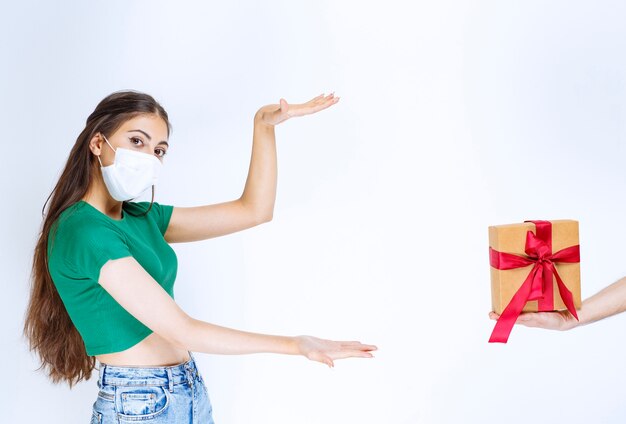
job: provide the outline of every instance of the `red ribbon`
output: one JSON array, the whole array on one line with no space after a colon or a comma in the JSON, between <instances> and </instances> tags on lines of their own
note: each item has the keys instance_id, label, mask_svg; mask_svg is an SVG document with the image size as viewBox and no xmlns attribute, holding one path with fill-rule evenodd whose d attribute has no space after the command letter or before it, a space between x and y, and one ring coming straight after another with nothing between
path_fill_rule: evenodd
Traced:
<instances>
[{"instance_id":1,"label":"red ribbon","mask_svg":"<svg viewBox=\"0 0 626 424\"><path fill-rule=\"evenodd\" d=\"M489 247L491 267L501 270L506 270L524 267L535 264L520 288L515 294L498 319L489 340L490 343L495 342L506 343L512 329L526 302L530 300L538 300L538 311L554 311L553 275L556 279L560 295L569 312L578 320L571 291L566 287L556 269L555 263L576 263L580 262L579 245L571 246L552 254L552 224L548 221L524 221L536 224L536 235L531 231L527 232L525 251L527 256L521 256L497 251Z\"/></svg>"}]
</instances>

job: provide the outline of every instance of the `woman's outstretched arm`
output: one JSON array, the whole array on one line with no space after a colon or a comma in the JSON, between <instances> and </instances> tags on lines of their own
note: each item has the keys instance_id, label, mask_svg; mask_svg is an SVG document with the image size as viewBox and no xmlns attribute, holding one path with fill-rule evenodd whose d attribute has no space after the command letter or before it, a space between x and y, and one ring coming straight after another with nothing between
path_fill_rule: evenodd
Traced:
<instances>
[{"instance_id":1,"label":"woman's outstretched arm","mask_svg":"<svg viewBox=\"0 0 626 424\"><path fill-rule=\"evenodd\" d=\"M568 330L578 326L585 325L626 311L626 277L625 277L606 287L594 295L582 302L581 308L577 313L579 318L579 322L567 311L545 312L532 312L522 313L518 318L516 323L530 327L537 327L556 330ZM500 316L493 311L489 313L491 319L497 320Z\"/></svg>"},{"instance_id":2,"label":"woman's outstretched arm","mask_svg":"<svg viewBox=\"0 0 626 424\"><path fill-rule=\"evenodd\" d=\"M127 311L146 326L180 348L193 351L218 354L276 353L296 355L302 355L312 360L324 363L332 367L335 359L354 357L372 357L371 351L376 350L376 346L362 344L357 341L332 341L309 336L282 336L254 333L223 327L195 319L186 314L168 294L132 256L108 261L102 266L99 277L99 284Z\"/></svg>"},{"instance_id":3,"label":"woman's outstretched arm","mask_svg":"<svg viewBox=\"0 0 626 424\"><path fill-rule=\"evenodd\" d=\"M308 359L324 363L330 367L334 366L334 360L351 357L359 357L370 358L374 356L369 352L377 349L376 346L363 344L357 341L333 341L305 335L293 336L286 336L272 335L248 332L219 326L191 318L190 324L186 328L185 334L181 334L180 347L188 350L208 353L229 354L272 353L306 356Z\"/></svg>"},{"instance_id":4,"label":"woman's outstretched arm","mask_svg":"<svg viewBox=\"0 0 626 424\"><path fill-rule=\"evenodd\" d=\"M273 213L276 196L277 178L277 161L275 132L274 127L290 118L315 113L337 103L339 97L320 95L303 104L289 104L283 99L277 104L272 104L261 107L254 115L253 142L250 164L248 174L242 195L237 199L221 203L190 207L174 207L164 238L168 243L197 241L237 232L271 220Z\"/></svg>"}]
</instances>

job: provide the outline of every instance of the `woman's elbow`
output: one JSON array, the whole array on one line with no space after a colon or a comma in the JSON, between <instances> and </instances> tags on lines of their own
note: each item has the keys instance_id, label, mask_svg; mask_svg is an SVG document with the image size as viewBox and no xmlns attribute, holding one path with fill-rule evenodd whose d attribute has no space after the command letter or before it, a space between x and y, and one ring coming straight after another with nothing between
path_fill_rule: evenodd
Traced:
<instances>
[{"instance_id":1,"label":"woman's elbow","mask_svg":"<svg viewBox=\"0 0 626 424\"><path fill-rule=\"evenodd\" d=\"M271 221L273 217L273 212L268 212L270 213L266 213L258 215L257 214L255 221L255 225L258 225Z\"/></svg>"},{"instance_id":2,"label":"woman's elbow","mask_svg":"<svg viewBox=\"0 0 626 424\"><path fill-rule=\"evenodd\" d=\"M193 332L195 318L194 320L192 317L187 316L184 320L174 327L173 331L169 332L169 334L162 336L166 339L177 348L185 350L190 350L190 345L192 344L193 336L194 330Z\"/></svg>"}]
</instances>

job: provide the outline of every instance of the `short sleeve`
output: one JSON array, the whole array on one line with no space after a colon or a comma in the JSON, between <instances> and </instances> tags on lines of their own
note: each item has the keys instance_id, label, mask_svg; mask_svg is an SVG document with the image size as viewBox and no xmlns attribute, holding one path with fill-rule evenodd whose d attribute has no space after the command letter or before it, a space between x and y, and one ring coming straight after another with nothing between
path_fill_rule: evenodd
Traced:
<instances>
[{"instance_id":1,"label":"short sleeve","mask_svg":"<svg viewBox=\"0 0 626 424\"><path fill-rule=\"evenodd\" d=\"M152 206L150 208L150 202L144 201L139 202L126 202L125 206L127 211L137 216L141 215L147 211L147 213L156 224L161 234L164 235L169 224L171 216L173 212L174 206L162 204L157 202L152 202Z\"/></svg>"},{"instance_id":2,"label":"short sleeve","mask_svg":"<svg viewBox=\"0 0 626 424\"><path fill-rule=\"evenodd\" d=\"M115 228L101 221L79 220L69 220L59 225L54 235L49 254L50 272L53 268L70 269L80 275L76 277L86 277L98 282L101 268L107 261L125 257L132 256L125 235Z\"/></svg>"},{"instance_id":3,"label":"short sleeve","mask_svg":"<svg viewBox=\"0 0 626 424\"><path fill-rule=\"evenodd\" d=\"M174 206L170 205L164 205L153 201L153 209L155 209L155 216L157 224L162 235L164 235L170 222L171 216L173 212Z\"/></svg>"}]
</instances>

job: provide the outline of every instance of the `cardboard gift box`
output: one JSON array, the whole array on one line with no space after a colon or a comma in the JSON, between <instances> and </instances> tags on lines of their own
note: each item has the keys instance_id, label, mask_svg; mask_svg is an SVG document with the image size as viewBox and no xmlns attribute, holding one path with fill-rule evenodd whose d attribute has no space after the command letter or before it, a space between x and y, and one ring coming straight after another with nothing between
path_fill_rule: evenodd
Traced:
<instances>
[{"instance_id":1,"label":"cardboard gift box","mask_svg":"<svg viewBox=\"0 0 626 424\"><path fill-rule=\"evenodd\" d=\"M552 221L528 221L524 223L490 226L489 232L492 309L501 316L508 306L507 318L510 326L522 311L549 311L569 309L576 317L576 309L580 309L581 304L578 221L573 220L556 220Z\"/></svg>"}]
</instances>

